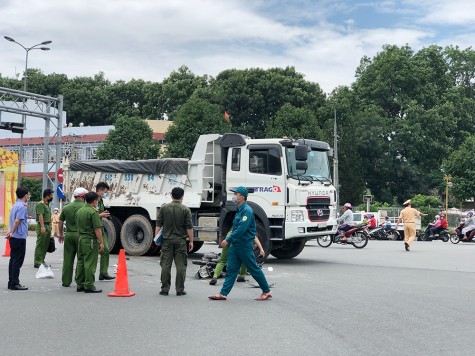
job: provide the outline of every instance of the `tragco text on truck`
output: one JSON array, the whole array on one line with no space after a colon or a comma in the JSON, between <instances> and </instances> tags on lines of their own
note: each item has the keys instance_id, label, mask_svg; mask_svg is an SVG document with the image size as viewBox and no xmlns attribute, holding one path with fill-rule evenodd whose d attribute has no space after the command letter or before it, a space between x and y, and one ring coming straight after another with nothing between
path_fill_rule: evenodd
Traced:
<instances>
[{"instance_id":1,"label":"tragco text on truck","mask_svg":"<svg viewBox=\"0 0 475 356\"><path fill-rule=\"evenodd\" d=\"M129 255L156 254L160 248L153 243L156 214L162 205L171 201L171 190L177 185L185 190L183 203L191 209L194 228L194 251L198 250L205 241L216 241L225 235L231 227L233 216L237 207L232 201L232 188L243 185L249 190L248 203L255 213L258 236L266 253L264 259L270 254L281 259L289 259L297 256L303 249L307 240L336 232L336 193L330 177L329 157L331 150L327 143L308 139L253 139L239 134L229 133L224 135L212 134L200 136L190 160L184 159L167 159L128 161L107 160L103 161L75 161L64 164L64 192L70 196L74 189L80 186L92 191L98 182L104 181L109 184L110 190L104 202L111 215L111 220L103 220L111 251L116 251L122 246Z\"/></svg>"}]
</instances>

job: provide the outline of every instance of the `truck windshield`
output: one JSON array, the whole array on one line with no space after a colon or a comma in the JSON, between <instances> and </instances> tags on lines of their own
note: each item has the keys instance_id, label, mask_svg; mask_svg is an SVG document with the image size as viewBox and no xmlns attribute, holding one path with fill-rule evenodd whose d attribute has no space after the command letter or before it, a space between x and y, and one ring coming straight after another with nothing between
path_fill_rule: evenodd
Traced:
<instances>
[{"instance_id":1,"label":"truck windshield","mask_svg":"<svg viewBox=\"0 0 475 356\"><path fill-rule=\"evenodd\" d=\"M305 171L296 169L295 148L291 147L287 147L286 150L287 165L288 171L289 176L295 179L317 181L330 181L331 177L330 174L328 158L326 151L319 151L313 150L308 153L308 160L307 158L308 169Z\"/></svg>"}]
</instances>

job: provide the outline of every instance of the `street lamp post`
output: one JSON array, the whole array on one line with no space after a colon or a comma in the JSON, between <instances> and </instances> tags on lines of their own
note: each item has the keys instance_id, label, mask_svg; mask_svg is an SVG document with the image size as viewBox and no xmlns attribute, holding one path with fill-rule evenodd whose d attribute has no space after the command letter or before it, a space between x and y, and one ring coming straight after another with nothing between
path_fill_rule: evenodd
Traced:
<instances>
[{"instance_id":1,"label":"street lamp post","mask_svg":"<svg viewBox=\"0 0 475 356\"><path fill-rule=\"evenodd\" d=\"M444 180L446 183L446 195L445 200L446 204L445 209L446 216L448 219L448 188L452 186L451 178L453 178L449 175L444 175Z\"/></svg>"},{"instance_id":2,"label":"street lamp post","mask_svg":"<svg viewBox=\"0 0 475 356\"><path fill-rule=\"evenodd\" d=\"M52 43L52 41L44 41L40 43L30 47L26 47L12 38L7 36L3 36L6 40L17 44L23 48L26 52L24 79L23 91L26 92L27 90L27 81L28 59L29 51L35 49L46 51L51 49L48 47L38 47L41 46L47 45ZM18 165L19 163L18 170L18 187L21 183L21 170L23 154L23 131L20 137L19 158ZM22 122L24 128L26 124L26 115L22 115ZM26 101L23 97L23 109L26 109Z\"/></svg>"}]
</instances>

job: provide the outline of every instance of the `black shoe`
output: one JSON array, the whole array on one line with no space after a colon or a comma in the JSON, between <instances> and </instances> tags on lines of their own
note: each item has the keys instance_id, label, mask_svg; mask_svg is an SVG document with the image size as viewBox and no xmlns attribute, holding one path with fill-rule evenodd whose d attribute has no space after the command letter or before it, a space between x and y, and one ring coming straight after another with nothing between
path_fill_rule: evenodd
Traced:
<instances>
[{"instance_id":1,"label":"black shoe","mask_svg":"<svg viewBox=\"0 0 475 356\"><path fill-rule=\"evenodd\" d=\"M67 285L63 283L62 286L63 287L70 287L70 285Z\"/></svg>"},{"instance_id":2,"label":"black shoe","mask_svg":"<svg viewBox=\"0 0 475 356\"><path fill-rule=\"evenodd\" d=\"M12 290L28 290L28 287L22 286L21 284L17 284L17 285L10 286L9 289Z\"/></svg>"},{"instance_id":3,"label":"black shoe","mask_svg":"<svg viewBox=\"0 0 475 356\"><path fill-rule=\"evenodd\" d=\"M99 275L99 280L105 280L107 281L114 280L116 277L111 276L107 274L103 274L105 275Z\"/></svg>"},{"instance_id":4,"label":"black shoe","mask_svg":"<svg viewBox=\"0 0 475 356\"><path fill-rule=\"evenodd\" d=\"M186 291L180 291L175 293L177 294L175 295L179 296L183 296L187 294Z\"/></svg>"},{"instance_id":5,"label":"black shoe","mask_svg":"<svg viewBox=\"0 0 475 356\"><path fill-rule=\"evenodd\" d=\"M163 290L158 293L163 296L168 296L169 294L169 292L167 291L163 291Z\"/></svg>"},{"instance_id":6,"label":"black shoe","mask_svg":"<svg viewBox=\"0 0 475 356\"><path fill-rule=\"evenodd\" d=\"M238 276L236 281L239 282L246 282L246 280L244 276Z\"/></svg>"},{"instance_id":7,"label":"black shoe","mask_svg":"<svg viewBox=\"0 0 475 356\"><path fill-rule=\"evenodd\" d=\"M409 246L409 244L407 243L405 243L405 249L406 251L410 251Z\"/></svg>"},{"instance_id":8,"label":"black shoe","mask_svg":"<svg viewBox=\"0 0 475 356\"><path fill-rule=\"evenodd\" d=\"M103 291L95 288L97 287L93 287L89 289L84 289L84 292L87 293L100 293Z\"/></svg>"},{"instance_id":9,"label":"black shoe","mask_svg":"<svg viewBox=\"0 0 475 356\"><path fill-rule=\"evenodd\" d=\"M216 285L217 283L217 279L216 278L212 278L209 283L211 285Z\"/></svg>"},{"instance_id":10,"label":"black shoe","mask_svg":"<svg viewBox=\"0 0 475 356\"><path fill-rule=\"evenodd\" d=\"M34 264L34 268L39 268L40 266L40 264Z\"/></svg>"},{"instance_id":11,"label":"black shoe","mask_svg":"<svg viewBox=\"0 0 475 356\"><path fill-rule=\"evenodd\" d=\"M84 292L85 291L84 287L77 287L77 292Z\"/></svg>"}]
</instances>

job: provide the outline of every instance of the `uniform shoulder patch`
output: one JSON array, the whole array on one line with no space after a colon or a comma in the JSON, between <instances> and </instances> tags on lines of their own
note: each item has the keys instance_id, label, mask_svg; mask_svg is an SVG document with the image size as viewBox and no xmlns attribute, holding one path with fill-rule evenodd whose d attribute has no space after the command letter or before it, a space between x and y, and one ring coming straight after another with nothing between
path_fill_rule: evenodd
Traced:
<instances>
[{"instance_id":1,"label":"uniform shoulder patch","mask_svg":"<svg viewBox=\"0 0 475 356\"><path fill-rule=\"evenodd\" d=\"M247 216L243 216L242 221L247 221Z\"/></svg>"}]
</instances>

